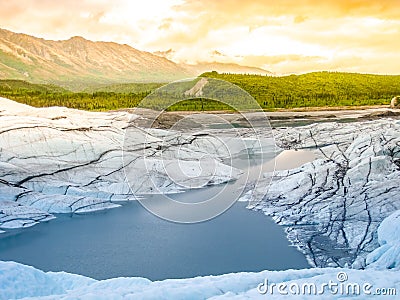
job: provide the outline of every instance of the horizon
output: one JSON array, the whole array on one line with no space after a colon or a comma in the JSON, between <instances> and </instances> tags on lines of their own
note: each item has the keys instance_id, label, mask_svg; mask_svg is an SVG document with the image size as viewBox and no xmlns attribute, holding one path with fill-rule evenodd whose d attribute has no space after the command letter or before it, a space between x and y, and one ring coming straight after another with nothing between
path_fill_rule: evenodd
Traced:
<instances>
[{"instance_id":1,"label":"horizon","mask_svg":"<svg viewBox=\"0 0 400 300\"><path fill-rule=\"evenodd\" d=\"M164 52L165 57L177 63L194 64L204 62L234 63L241 65L261 68L279 75L300 74L318 71L343 72L378 74L399 74L400 64L400 55L397 50L400 45L398 37L400 30L400 3L395 0L387 0L377 3L371 0L355 1L328 1L304 0L294 3L288 0L280 1L279 6L270 1L255 1L245 4L235 0L211 1L173 0L168 1L150 0L140 4L124 0L112 1L65 1L62 6L46 1L23 0L16 3L2 3L0 13L0 28L49 40L66 40L75 36L80 36L88 40L111 42L128 45L138 50L161 54Z\"/></svg>"}]
</instances>

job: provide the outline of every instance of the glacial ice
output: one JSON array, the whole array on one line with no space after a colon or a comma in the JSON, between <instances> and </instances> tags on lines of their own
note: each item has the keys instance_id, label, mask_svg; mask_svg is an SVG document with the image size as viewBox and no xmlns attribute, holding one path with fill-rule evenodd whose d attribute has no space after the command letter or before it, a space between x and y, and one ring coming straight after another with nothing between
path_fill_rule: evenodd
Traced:
<instances>
[{"instance_id":1,"label":"glacial ice","mask_svg":"<svg viewBox=\"0 0 400 300\"><path fill-rule=\"evenodd\" d=\"M381 245L367 256L366 263L368 268L381 269L400 269L400 211L396 211L388 217L380 224L377 232L378 234L378 242Z\"/></svg>"},{"instance_id":2,"label":"glacial ice","mask_svg":"<svg viewBox=\"0 0 400 300\"><path fill-rule=\"evenodd\" d=\"M317 123L308 126L276 129L275 134L277 145L285 149L308 149L316 153L319 158L296 169L277 171L273 174L265 174L266 179L264 184L259 184L256 190L250 192L243 198L250 201L249 208L260 210L269 215L279 224L285 226L289 240L306 255L311 265L321 267L345 267L362 268L382 255L377 252L367 258L370 253L380 246L377 234L379 224L389 215L400 208L400 122L392 119L379 119L381 120L346 123ZM387 243L379 251L390 246L391 250L381 257L381 261L386 259L385 265L389 264L390 259L398 254L398 246ZM270 186L268 178L273 178ZM256 197L263 197L261 201Z\"/></svg>"},{"instance_id":3,"label":"glacial ice","mask_svg":"<svg viewBox=\"0 0 400 300\"><path fill-rule=\"evenodd\" d=\"M0 229L25 227L52 219L54 213L79 213L112 208L119 206L118 202L139 199L143 194L156 193L172 193L181 192L186 189L224 183L239 178L241 171L224 164L222 160L235 152L239 153L249 147L256 147L252 139L231 149L221 147L224 143L214 135L206 132L201 134L184 133L179 131L136 127L134 122L141 117L128 112L88 112L60 107L35 108L0 97ZM241 137L225 136L226 141L241 141Z\"/></svg>"},{"instance_id":4,"label":"glacial ice","mask_svg":"<svg viewBox=\"0 0 400 300\"><path fill-rule=\"evenodd\" d=\"M0 299L32 297L47 299L124 299L250 299L281 298L279 294L265 296L257 292L257 286L267 278L272 283L323 283L336 279L338 272L346 272L350 282L371 283L374 288L400 288L400 122L389 119L348 123L323 123L294 128L281 128L274 131L276 141L282 149L309 149L317 154L317 159L298 168L265 174L265 179L243 198L249 201L249 208L258 209L273 217L278 224L285 226L289 240L308 256L311 264L320 268L273 272L241 273L153 282L144 278L118 278L100 281L64 272L45 272L13 262L0 262ZM185 177L178 177L172 181L164 162L171 162L170 168L175 169L174 161L179 161L191 179L200 171L197 159L207 156L209 171L216 170L209 184L217 184L238 178L240 170L228 168L221 162L229 153L212 134L196 136L170 130L148 129L134 129L129 121L138 117L127 112L92 113L63 108L32 108L0 97L0 228L4 230L30 226L54 218L53 213L72 213L114 208L120 201L137 199L141 194L154 192L167 193L183 191L186 186L193 187L199 184L196 180L182 181ZM245 142L241 147L234 137L224 133L223 145L231 143L236 156L248 147L258 149L250 132L237 139ZM124 158L128 175L138 178L133 185L134 195L125 180L121 155L123 145L128 150ZM124 130L128 126L131 134L124 144ZM322 295L318 299L341 298ZM144 152L147 158L145 162L139 159ZM378 295L370 295L371 299L383 299ZM150 146L143 148L144 137ZM308 294L297 299L310 299ZM149 165L152 172L144 172Z\"/></svg>"},{"instance_id":5,"label":"glacial ice","mask_svg":"<svg viewBox=\"0 0 400 300\"><path fill-rule=\"evenodd\" d=\"M174 193L206 185L223 183L239 177L241 172L222 163L228 156L241 154L244 149L252 148L255 153L271 146L271 133L262 128L256 128L258 135L264 137L259 146L252 130L243 129L240 136L228 130L218 130L216 135L210 129L202 134L150 128L140 128L133 125L140 117L128 112L87 112L64 108L33 108L1 97L0 154L0 229L30 226L53 218L53 213L77 213L117 207L119 201L138 199L142 194L155 193ZM378 247L377 228L384 218L400 207L399 185L400 177L400 121L388 119L347 123L318 123L301 127L274 129L274 135L277 145L283 149L308 149L316 153L319 158L296 169L279 171L269 175L242 199L250 201L248 207L261 210L266 214L271 215L277 223L285 226L289 240L304 253L312 265L320 267L329 266L350 266L361 268L365 266L367 255ZM131 179L128 185L124 175ZM198 176L202 170L204 176Z\"/></svg>"},{"instance_id":6,"label":"glacial ice","mask_svg":"<svg viewBox=\"0 0 400 300\"><path fill-rule=\"evenodd\" d=\"M29 266L22 265L14 262L0 262L0 299L154 299L194 299L286 299L294 295L281 295L276 289L261 295L257 287L268 279L268 285L284 283L287 287L297 285L301 287L307 284L314 284L320 292L322 284L327 284L331 281L339 285L338 274L346 273L347 279L344 283L356 283L361 287L359 296L352 294L354 290L349 290L349 299L396 299L396 295L377 295L376 289L385 289L385 293L394 292L398 295L400 286L400 270L360 270L337 268L317 268L298 270L276 271L264 271L257 273L250 273L246 272L184 279L170 279L153 282L147 279L135 277L129 278L116 278L98 281L82 276L60 272L44 272ZM338 299L347 298L346 292L343 294L325 289L324 294L317 295L304 293L296 295L294 299ZM371 294L364 294L363 288L364 284L369 284Z\"/></svg>"}]
</instances>

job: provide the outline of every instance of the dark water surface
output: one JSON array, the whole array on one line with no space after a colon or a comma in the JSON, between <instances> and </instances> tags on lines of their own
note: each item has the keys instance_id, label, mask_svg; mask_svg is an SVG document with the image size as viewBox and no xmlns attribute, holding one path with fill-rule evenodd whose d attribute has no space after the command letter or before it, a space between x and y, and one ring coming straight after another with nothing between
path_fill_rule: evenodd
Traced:
<instances>
[{"instance_id":1,"label":"dark water surface","mask_svg":"<svg viewBox=\"0 0 400 300\"><path fill-rule=\"evenodd\" d=\"M237 203L221 216L206 222L194 224L179 224L165 221L150 214L136 202L130 202L120 208L92 214L67 216L59 215L57 219L47 224L41 224L0 239L0 260L11 260L34 266L45 271L65 271L84 275L99 279L124 276L139 276L156 280L168 278L178 278L243 271L279 270L293 268L306 268L308 265L303 255L289 244L282 228L261 213L247 210L244 203Z\"/></svg>"},{"instance_id":2,"label":"dark water surface","mask_svg":"<svg viewBox=\"0 0 400 300\"><path fill-rule=\"evenodd\" d=\"M202 275L215 275L233 272L271 270L281 270L295 268L305 268L310 267L303 255L287 241L284 229L260 212L251 211L245 208L246 203L237 203L219 217L205 222L193 224L179 224L163 220L151 214L135 201L125 203L119 208L100 212L81 215L57 215L57 219L27 229L10 231L0 235L0 260L11 260L30 265L45 271L63 271L80 274L98 279L126 276L139 276L155 280L191 277ZM286 152L283 161L287 162L291 153ZM192 196L201 194L202 190L197 190ZM208 189L203 190L208 193Z\"/></svg>"}]
</instances>

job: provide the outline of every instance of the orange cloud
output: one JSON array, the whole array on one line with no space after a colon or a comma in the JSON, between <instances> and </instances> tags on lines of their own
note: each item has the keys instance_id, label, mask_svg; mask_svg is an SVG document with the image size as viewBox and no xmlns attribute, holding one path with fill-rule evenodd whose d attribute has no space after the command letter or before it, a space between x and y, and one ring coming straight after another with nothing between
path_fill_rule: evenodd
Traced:
<instances>
[{"instance_id":1,"label":"orange cloud","mask_svg":"<svg viewBox=\"0 0 400 300\"><path fill-rule=\"evenodd\" d=\"M347 70L364 72L399 73L400 55L397 50L400 46L400 0L278 0L254 0L250 1L236 0L148 0L139 3L127 0L102 1L88 0L55 1L49 0L0 1L0 27L14 31L21 32L52 39L66 39L72 36L81 35L89 39L112 41L129 44L142 50L152 51L173 49L172 59L185 62L212 61L233 62L267 68L278 73L303 72L314 70ZM225 54L222 56L210 55L214 50Z\"/></svg>"},{"instance_id":2,"label":"orange cloud","mask_svg":"<svg viewBox=\"0 0 400 300\"><path fill-rule=\"evenodd\" d=\"M400 8L398 0L383 0L379 1L373 0L300 0L295 1L291 0L281 0L277 1L273 0L254 0L250 1L234 0L221 0L217 1L211 0L188 0L183 4L176 8L180 10L193 12L198 11L205 11L222 15L227 15L238 18L247 16L264 15L270 16L289 15L296 15L315 17L332 17L355 16L371 16L394 19L399 19L400 15Z\"/></svg>"}]
</instances>

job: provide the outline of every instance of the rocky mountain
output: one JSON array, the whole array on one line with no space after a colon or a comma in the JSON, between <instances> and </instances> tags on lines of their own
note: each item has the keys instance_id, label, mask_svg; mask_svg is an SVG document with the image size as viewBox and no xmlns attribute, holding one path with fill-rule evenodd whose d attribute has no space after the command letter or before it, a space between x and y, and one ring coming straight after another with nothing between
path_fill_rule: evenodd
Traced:
<instances>
[{"instance_id":1,"label":"rocky mountain","mask_svg":"<svg viewBox=\"0 0 400 300\"><path fill-rule=\"evenodd\" d=\"M165 58L124 45L111 42L93 42L80 37L73 37L67 40L54 41L38 38L24 34L20 34L0 29L0 78L22 79L36 83L51 83L74 89L79 89L86 85L108 83L133 82L164 82L192 76L193 74L186 69Z\"/></svg>"},{"instance_id":2,"label":"rocky mountain","mask_svg":"<svg viewBox=\"0 0 400 300\"><path fill-rule=\"evenodd\" d=\"M0 79L21 79L36 83L51 83L75 90L79 90L91 85L133 82L167 82L179 79L196 76L206 71L253 73L262 73L267 71L260 69L240 66L233 64L209 63L194 65L180 65L162 56L135 49L128 45L109 42L95 42L79 37L73 37L67 40L53 41L0 29Z\"/></svg>"}]
</instances>

